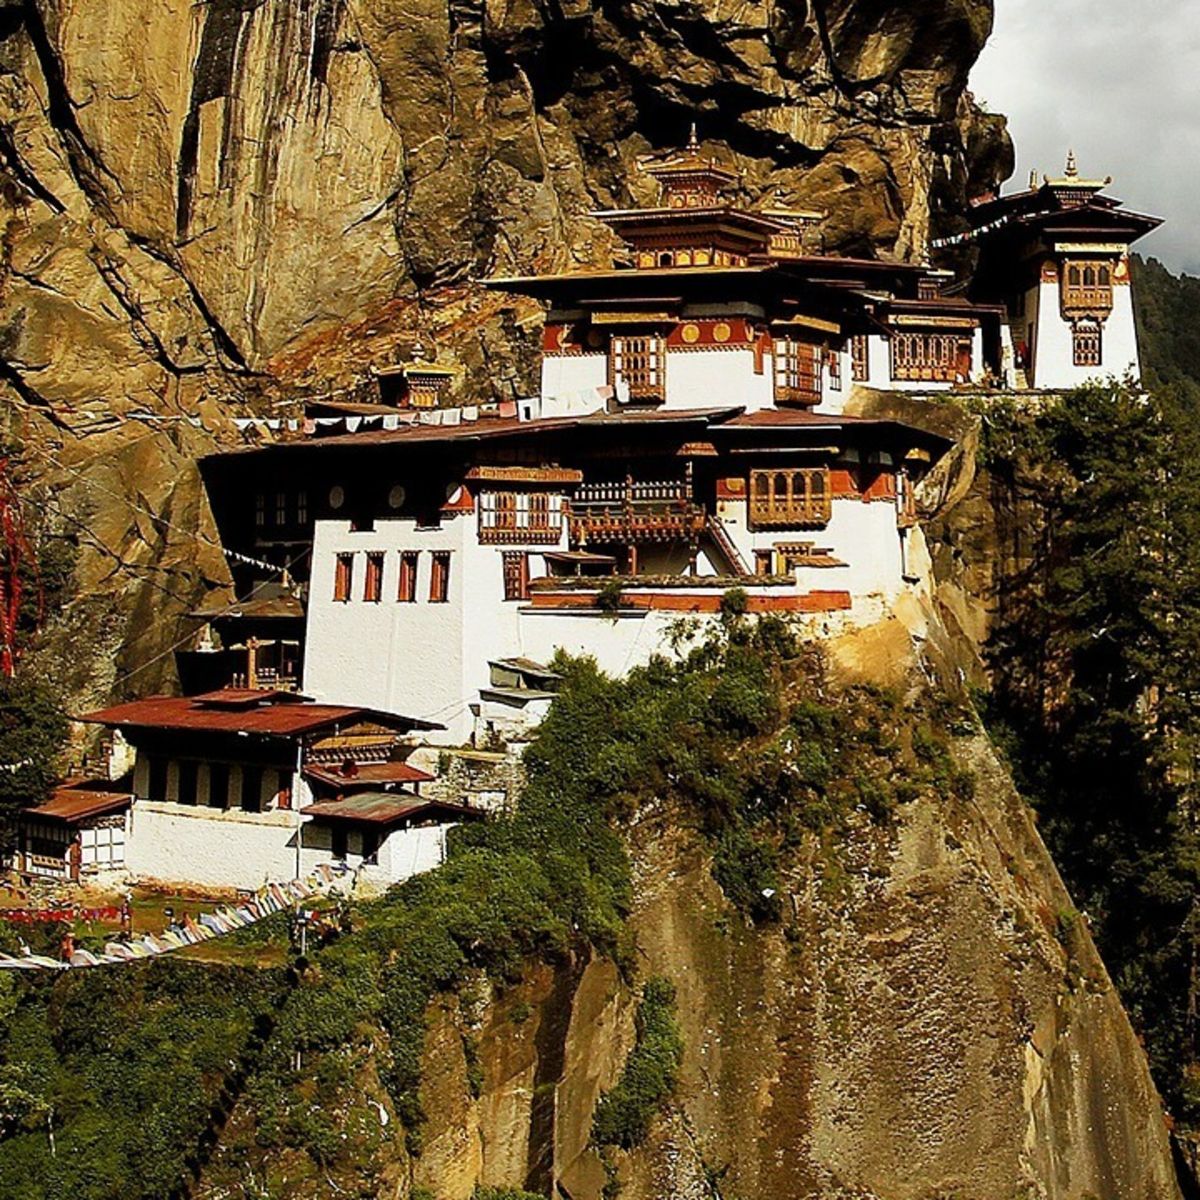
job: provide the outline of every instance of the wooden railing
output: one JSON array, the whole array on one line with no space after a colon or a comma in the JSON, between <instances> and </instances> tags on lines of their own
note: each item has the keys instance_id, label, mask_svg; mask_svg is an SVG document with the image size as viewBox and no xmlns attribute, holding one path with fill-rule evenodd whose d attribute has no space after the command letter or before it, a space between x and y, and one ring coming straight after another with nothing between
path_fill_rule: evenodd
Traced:
<instances>
[{"instance_id":1,"label":"wooden railing","mask_svg":"<svg viewBox=\"0 0 1200 1200\"><path fill-rule=\"evenodd\" d=\"M657 506L690 501L690 495L686 482L678 480L636 481L626 480L610 482L584 483L578 488L571 503L572 511L577 512L590 508L600 508Z\"/></svg>"},{"instance_id":2,"label":"wooden railing","mask_svg":"<svg viewBox=\"0 0 1200 1200\"><path fill-rule=\"evenodd\" d=\"M703 530L708 516L703 507L692 503L688 483L680 480L625 481L582 484L571 502L569 531L572 544L584 545L590 542L626 543L648 541L695 540Z\"/></svg>"}]
</instances>

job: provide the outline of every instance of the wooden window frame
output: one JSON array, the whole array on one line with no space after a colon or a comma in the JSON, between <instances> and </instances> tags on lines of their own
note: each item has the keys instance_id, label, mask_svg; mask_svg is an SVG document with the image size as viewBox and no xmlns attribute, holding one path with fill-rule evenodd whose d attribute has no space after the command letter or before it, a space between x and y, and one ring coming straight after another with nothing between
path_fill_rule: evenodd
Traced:
<instances>
[{"instance_id":1,"label":"wooden window frame","mask_svg":"<svg viewBox=\"0 0 1200 1200\"><path fill-rule=\"evenodd\" d=\"M381 603L383 593L383 581L385 562L385 554L381 551L369 551L366 555L366 566L364 574L364 584L363 601L370 603Z\"/></svg>"},{"instance_id":2,"label":"wooden window frame","mask_svg":"<svg viewBox=\"0 0 1200 1200\"><path fill-rule=\"evenodd\" d=\"M417 598L417 591L420 555L420 551L401 551L398 581L397 586L397 603L414 603Z\"/></svg>"},{"instance_id":3,"label":"wooden window frame","mask_svg":"<svg viewBox=\"0 0 1200 1200\"><path fill-rule=\"evenodd\" d=\"M828 467L809 468L764 468L751 470L749 482L749 515L751 527L756 529L824 527L832 517L831 473Z\"/></svg>"},{"instance_id":4,"label":"wooden window frame","mask_svg":"<svg viewBox=\"0 0 1200 1200\"><path fill-rule=\"evenodd\" d=\"M1072 325L1073 364L1077 367L1101 367L1103 363L1103 326L1098 322L1081 321Z\"/></svg>"},{"instance_id":5,"label":"wooden window frame","mask_svg":"<svg viewBox=\"0 0 1200 1200\"><path fill-rule=\"evenodd\" d=\"M255 526L260 529L265 527L266 523L266 496L265 492L257 492L255 498Z\"/></svg>"},{"instance_id":6,"label":"wooden window frame","mask_svg":"<svg viewBox=\"0 0 1200 1200\"><path fill-rule=\"evenodd\" d=\"M287 525L288 499L288 493L284 490L280 490L275 493L275 518L274 523L276 527L283 527Z\"/></svg>"},{"instance_id":7,"label":"wooden window frame","mask_svg":"<svg viewBox=\"0 0 1200 1200\"><path fill-rule=\"evenodd\" d=\"M827 363L831 390L839 392L842 390L841 354L836 350L829 350L827 358Z\"/></svg>"},{"instance_id":8,"label":"wooden window frame","mask_svg":"<svg viewBox=\"0 0 1200 1200\"><path fill-rule=\"evenodd\" d=\"M753 553L754 557L754 576L759 577L771 576L774 572L774 551L770 549L755 549Z\"/></svg>"},{"instance_id":9,"label":"wooden window frame","mask_svg":"<svg viewBox=\"0 0 1200 1200\"><path fill-rule=\"evenodd\" d=\"M478 529L480 542L486 544L558 544L566 517L561 497L545 492L522 492L485 492L480 497L478 507Z\"/></svg>"},{"instance_id":10,"label":"wooden window frame","mask_svg":"<svg viewBox=\"0 0 1200 1200\"><path fill-rule=\"evenodd\" d=\"M613 334L610 339L608 353L608 383L615 388L622 382L628 386L630 400L636 402L664 402L666 397L666 340L659 331Z\"/></svg>"},{"instance_id":11,"label":"wooden window frame","mask_svg":"<svg viewBox=\"0 0 1200 1200\"><path fill-rule=\"evenodd\" d=\"M905 382L937 382L946 383L967 382L974 368L974 340L957 333L894 331L891 336L891 374L893 380ZM959 369L959 357L964 348L970 352L965 377Z\"/></svg>"},{"instance_id":12,"label":"wooden window frame","mask_svg":"<svg viewBox=\"0 0 1200 1200\"><path fill-rule=\"evenodd\" d=\"M430 603L445 603L449 602L450 578L452 555L451 551L438 550L431 553L431 569L428 599Z\"/></svg>"},{"instance_id":13,"label":"wooden window frame","mask_svg":"<svg viewBox=\"0 0 1200 1200\"><path fill-rule=\"evenodd\" d=\"M303 526L307 524L308 520L308 492L304 489L300 489L296 494L296 522L298 526Z\"/></svg>"},{"instance_id":14,"label":"wooden window frame","mask_svg":"<svg viewBox=\"0 0 1200 1200\"><path fill-rule=\"evenodd\" d=\"M517 529L518 517L518 501L516 492L499 492L494 494L495 501L494 512L494 529L512 531Z\"/></svg>"},{"instance_id":15,"label":"wooden window frame","mask_svg":"<svg viewBox=\"0 0 1200 1200\"><path fill-rule=\"evenodd\" d=\"M1064 263L1061 270L1061 303L1064 313L1076 313L1089 312L1105 314L1113 309L1114 263L1104 259L1072 259Z\"/></svg>"},{"instance_id":16,"label":"wooden window frame","mask_svg":"<svg viewBox=\"0 0 1200 1200\"><path fill-rule=\"evenodd\" d=\"M352 598L355 553L351 552L339 553L335 556L335 573L333 599L335 603L349 603Z\"/></svg>"},{"instance_id":17,"label":"wooden window frame","mask_svg":"<svg viewBox=\"0 0 1200 1200\"><path fill-rule=\"evenodd\" d=\"M815 344L787 336L775 336L772 343L773 377L774 400L776 404L816 407L821 401L822 348Z\"/></svg>"},{"instance_id":18,"label":"wooden window frame","mask_svg":"<svg viewBox=\"0 0 1200 1200\"><path fill-rule=\"evenodd\" d=\"M502 551L502 570L505 601L521 601L529 599L529 554L524 551Z\"/></svg>"},{"instance_id":19,"label":"wooden window frame","mask_svg":"<svg viewBox=\"0 0 1200 1200\"><path fill-rule=\"evenodd\" d=\"M851 337L851 377L853 382L866 382L870 379L869 358L869 337L865 333Z\"/></svg>"}]
</instances>

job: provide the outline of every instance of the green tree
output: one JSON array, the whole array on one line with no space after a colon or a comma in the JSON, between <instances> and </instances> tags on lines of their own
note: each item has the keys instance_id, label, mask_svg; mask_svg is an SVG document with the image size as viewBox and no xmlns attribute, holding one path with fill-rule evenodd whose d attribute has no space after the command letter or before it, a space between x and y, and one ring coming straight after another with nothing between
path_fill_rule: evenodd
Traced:
<instances>
[{"instance_id":1,"label":"green tree","mask_svg":"<svg viewBox=\"0 0 1200 1200\"><path fill-rule=\"evenodd\" d=\"M0 836L12 837L12 819L21 808L45 799L58 776L58 758L67 735L67 721L56 695L47 685L26 680L19 675L12 679L0 679L0 832Z\"/></svg>"},{"instance_id":2,"label":"green tree","mask_svg":"<svg viewBox=\"0 0 1200 1200\"><path fill-rule=\"evenodd\" d=\"M1147 396L1129 383L1083 388L1034 417L1018 417L1000 433L1008 466L1042 502L1045 525L1032 569L1020 583L1022 595L994 646L999 706L1017 736L1024 787L1041 811L1043 831L1080 907L1089 914L1103 954L1135 1023L1144 1034L1160 1086L1179 1110L1186 1107L1186 1065L1196 1059L1194 962L1195 902L1198 891L1194 751L1200 740L1200 454L1186 399L1174 394Z\"/></svg>"}]
</instances>

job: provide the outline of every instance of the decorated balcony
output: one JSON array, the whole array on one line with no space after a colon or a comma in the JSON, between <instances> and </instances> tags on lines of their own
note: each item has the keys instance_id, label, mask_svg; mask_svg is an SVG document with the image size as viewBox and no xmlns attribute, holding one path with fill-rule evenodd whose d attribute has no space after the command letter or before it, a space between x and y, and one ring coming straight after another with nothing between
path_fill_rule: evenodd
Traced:
<instances>
[{"instance_id":1,"label":"decorated balcony","mask_svg":"<svg viewBox=\"0 0 1200 1200\"><path fill-rule=\"evenodd\" d=\"M570 504L569 531L572 545L584 546L590 543L625 545L652 542L696 542L705 529L707 514L705 509L691 500L690 489L685 481L624 481L583 484Z\"/></svg>"}]
</instances>

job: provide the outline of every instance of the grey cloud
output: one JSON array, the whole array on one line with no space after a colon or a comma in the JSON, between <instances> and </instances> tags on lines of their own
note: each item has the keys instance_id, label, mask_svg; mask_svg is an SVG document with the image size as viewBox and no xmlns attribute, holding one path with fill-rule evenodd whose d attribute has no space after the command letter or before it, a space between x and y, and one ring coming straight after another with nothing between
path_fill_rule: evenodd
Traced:
<instances>
[{"instance_id":1,"label":"grey cloud","mask_svg":"<svg viewBox=\"0 0 1200 1200\"><path fill-rule=\"evenodd\" d=\"M1008 114L1019 162L1012 186L1023 185L1031 169L1053 173L1061 170L1068 148L1075 148L1083 174L1115 177L1110 191L1135 208L1167 218L1167 225L1140 244L1145 253L1159 257L1173 269L1200 274L1200 4L1192 0L997 0L995 32L972 76L972 88L991 110Z\"/></svg>"}]
</instances>

